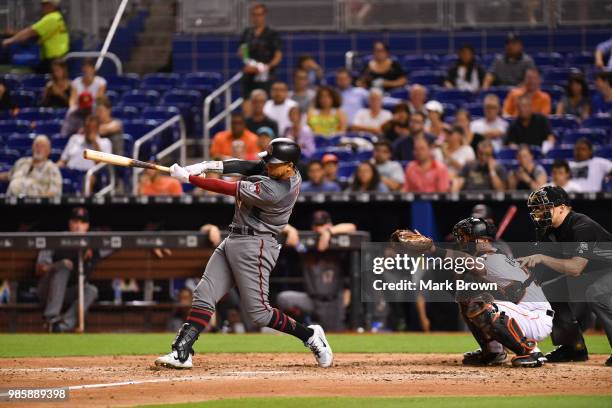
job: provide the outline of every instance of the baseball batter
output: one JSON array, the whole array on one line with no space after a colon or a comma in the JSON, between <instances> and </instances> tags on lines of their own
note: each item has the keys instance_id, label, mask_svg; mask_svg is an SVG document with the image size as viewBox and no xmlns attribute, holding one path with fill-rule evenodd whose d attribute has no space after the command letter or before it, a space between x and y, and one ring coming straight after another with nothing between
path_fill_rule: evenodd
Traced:
<instances>
[{"instance_id":1,"label":"baseball batter","mask_svg":"<svg viewBox=\"0 0 612 408\"><path fill-rule=\"evenodd\" d=\"M321 326L313 325L306 327L270 305L268 299L270 274L276 263L281 246L276 237L287 224L299 193L301 177L295 166L300 158L300 148L293 140L285 138L279 138L272 141L266 151L259 154L261 160L249 161L239 160L207 161L183 168L176 164L171 167L171 175L183 182L189 182L203 189L236 197L236 206L233 220L229 228L230 234L215 250L206 267L202 278L194 291L192 309L172 344L172 351L156 360L155 365L179 369L192 367L193 345L198 338L200 332L208 326L216 304L235 285L240 293L242 308L255 324L261 327L267 326L299 338L313 353L320 367L330 367L333 361L333 353ZM216 172L224 174L240 174L248 177L236 182L231 182L218 179L208 179L199 175L208 172Z\"/></svg>"}]
</instances>

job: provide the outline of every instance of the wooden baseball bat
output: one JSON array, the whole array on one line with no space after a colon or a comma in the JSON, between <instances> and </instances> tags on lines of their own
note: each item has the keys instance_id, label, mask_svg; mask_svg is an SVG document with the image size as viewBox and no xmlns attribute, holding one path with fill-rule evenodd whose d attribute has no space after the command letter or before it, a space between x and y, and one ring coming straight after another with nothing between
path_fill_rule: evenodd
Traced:
<instances>
[{"instance_id":1,"label":"wooden baseball bat","mask_svg":"<svg viewBox=\"0 0 612 408\"><path fill-rule=\"evenodd\" d=\"M503 234L514 217L516 215L517 211L517 205L513 205L508 208L508 209L501 222L500 222L498 230L496 234L496 239L499 239Z\"/></svg>"},{"instance_id":2,"label":"wooden baseball bat","mask_svg":"<svg viewBox=\"0 0 612 408\"><path fill-rule=\"evenodd\" d=\"M85 149L83 155L85 159L92 160L98 162L102 162L118 166L129 167L135 167L147 169L151 169L170 174L170 168L168 167L152 163L145 162L138 160L118 155L97 151L89 149Z\"/></svg>"}]
</instances>

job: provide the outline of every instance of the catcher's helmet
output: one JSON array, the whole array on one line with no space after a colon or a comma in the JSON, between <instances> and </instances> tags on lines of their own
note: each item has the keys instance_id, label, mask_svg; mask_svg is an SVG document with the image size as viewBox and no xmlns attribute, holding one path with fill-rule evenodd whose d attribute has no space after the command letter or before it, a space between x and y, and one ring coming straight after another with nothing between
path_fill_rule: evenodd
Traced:
<instances>
[{"instance_id":1,"label":"catcher's helmet","mask_svg":"<svg viewBox=\"0 0 612 408\"><path fill-rule=\"evenodd\" d=\"M297 166L300 159L301 151L300 146L294 141L288 138L276 138L271 141L267 147L266 151L259 153L259 157L263 159L267 163L286 163L290 162Z\"/></svg>"},{"instance_id":2,"label":"catcher's helmet","mask_svg":"<svg viewBox=\"0 0 612 408\"><path fill-rule=\"evenodd\" d=\"M496 233L496 228L494 224L483 218L469 217L458 222L453 228L453 235L456 241L462 248L466 248L468 244L476 241L476 239L485 238L494 241Z\"/></svg>"},{"instance_id":3,"label":"catcher's helmet","mask_svg":"<svg viewBox=\"0 0 612 408\"><path fill-rule=\"evenodd\" d=\"M529 194L527 205L530 210L530 215L535 225L539 228L546 228L552 225L552 208L557 206L570 204L569 196L563 188L556 186L545 186Z\"/></svg>"}]
</instances>

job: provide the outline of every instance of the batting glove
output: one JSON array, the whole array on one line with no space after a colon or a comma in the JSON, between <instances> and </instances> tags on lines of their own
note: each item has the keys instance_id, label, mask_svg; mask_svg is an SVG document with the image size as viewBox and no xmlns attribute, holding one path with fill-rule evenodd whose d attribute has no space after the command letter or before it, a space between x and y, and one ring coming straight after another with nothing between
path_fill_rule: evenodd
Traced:
<instances>
[{"instance_id":1,"label":"batting glove","mask_svg":"<svg viewBox=\"0 0 612 408\"><path fill-rule=\"evenodd\" d=\"M186 169L175 163L170 168L170 174L172 177L177 179L183 183L189 183L189 178L190 174L186 171Z\"/></svg>"},{"instance_id":2,"label":"batting glove","mask_svg":"<svg viewBox=\"0 0 612 408\"><path fill-rule=\"evenodd\" d=\"M223 173L223 161L204 161L202 162L191 165L185 167L185 170L191 175L200 175L203 173L213 172L218 173Z\"/></svg>"}]
</instances>

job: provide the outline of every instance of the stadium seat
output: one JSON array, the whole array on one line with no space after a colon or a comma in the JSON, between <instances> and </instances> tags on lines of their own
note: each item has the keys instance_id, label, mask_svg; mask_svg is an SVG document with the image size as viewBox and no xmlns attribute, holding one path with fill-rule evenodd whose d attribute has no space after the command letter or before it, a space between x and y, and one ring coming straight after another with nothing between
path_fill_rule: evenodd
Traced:
<instances>
[{"instance_id":1,"label":"stadium seat","mask_svg":"<svg viewBox=\"0 0 612 408\"><path fill-rule=\"evenodd\" d=\"M180 86L185 89L191 89L196 90L207 93L212 91L217 88L221 85L223 80L222 75L216 72L195 72L186 74Z\"/></svg>"},{"instance_id":2,"label":"stadium seat","mask_svg":"<svg viewBox=\"0 0 612 408\"><path fill-rule=\"evenodd\" d=\"M561 146L563 147L554 148L548 151L546 155L546 158L553 159L564 159L568 160L573 158L573 148L569 147L565 147Z\"/></svg>"},{"instance_id":3,"label":"stadium seat","mask_svg":"<svg viewBox=\"0 0 612 408\"><path fill-rule=\"evenodd\" d=\"M440 89L442 90L436 91L432 98L442 103L449 103L457 105L462 105L471 101L472 101L474 95L468 91L464 91L456 89Z\"/></svg>"},{"instance_id":4,"label":"stadium seat","mask_svg":"<svg viewBox=\"0 0 612 408\"><path fill-rule=\"evenodd\" d=\"M37 122L34 131L38 134L43 134L48 136L55 134L60 133L62 125L62 120L53 119L55 120L51 120L41 121Z\"/></svg>"},{"instance_id":5,"label":"stadium seat","mask_svg":"<svg viewBox=\"0 0 612 408\"><path fill-rule=\"evenodd\" d=\"M360 162L364 161L369 160L372 158L373 154L373 150L359 150L355 155L355 159Z\"/></svg>"},{"instance_id":6,"label":"stadium seat","mask_svg":"<svg viewBox=\"0 0 612 408\"><path fill-rule=\"evenodd\" d=\"M439 58L435 55L407 55L402 59L402 64L405 70L411 72L409 71L424 70L435 69L439 62Z\"/></svg>"},{"instance_id":7,"label":"stadium seat","mask_svg":"<svg viewBox=\"0 0 612 408\"><path fill-rule=\"evenodd\" d=\"M515 148L505 147L501 149L495 155L497 159L502 160L512 160L516 159L517 149Z\"/></svg>"},{"instance_id":8,"label":"stadium seat","mask_svg":"<svg viewBox=\"0 0 612 408\"><path fill-rule=\"evenodd\" d=\"M552 82L564 84L568 78L571 74L576 72L576 69L570 68L556 68L547 72L546 72L544 76L544 80L548 83Z\"/></svg>"},{"instance_id":9,"label":"stadium seat","mask_svg":"<svg viewBox=\"0 0 612 408\"><path fill-rule=\"evenodd\" d=\"M497 95L499 99L502 104L508 93L512 88L513 87L501 86L495 86L481 92L479 95L478 99L482 101L486 95L491 94Z\"/></svg>"},{"instance_id":10,"label":"stadium seat","mask_svg":"<svg viewBox=\"0 0 612 408\"><path fill-rule=\"evenodd\" d=\"M140 84L140 80L137 74L126 74L122 75L112 75L105 77L107 84L107 89L112 90L122 93L139 88Z\"/></svg>"},{"instance_id":11,"label":"stadium seat","mask_svg":"<svg viewBox=\"0 0 612 408\"><path fill-rule=\"evenodd\" d=\"M585 52L581 53L572 53L568 55L566 59L569 65L572 66L582 67L586 66L590 67L594 65L594 54L591 52Z\"/></svg>"},{"instance_id":12,"label":"stadium seat","mask_svg":"<svg viewBox=\"0 0 612 408\"><path fill-rule=\"evenodd\" d=\"M114 90L107 90L106 92L106 96L109 100L112 106L113 105L114 106L118 104L120 100L120 93Z\"/></svg>"},{"instance_id":13,"label":"stadium seat","mask_svg":"<svg viewBox=\"0 0 612 408\"><path fill-rule=\"evenodd\" d=\"M483 103L481 102L472 102L470 103L464 104L463 108L467 110L473 118L474 117L480 117L484 116L483 107Z\"/></svg>"},{"instance_id":14,"label":"stadium seat","mask_svg":"<svg viewBox=\"0 0 612 408\"><path fill-rule=\"evenodd\" d=\"M84 178L86 172L81 171L64 167L63 166L60 170L63 180L63 187L68 188L67 192L75 193L79 193L83 190Z\"/></svg>"},{"instance_id":15,"label":"stadium seat","mask_svg":"<svg viewBox=\"0 0 612 408\"><path fill-rule=\"evenodd\" d=\"M582 138L586 138L591 141L592 144L597 145L605 145L608 141L608 133L606 129L598 128L581 128L576 130L568 131L564 133L561 139L561 143L566 144L575 144L577 140Z\"/></svg>"},{"instance_id":16,"label":"stadium seat","mask_svg":"<svg viewBox=\"0 0 612 408\"><path fill-rule=\"evenodd\" d=\"M30 129L29 123L27 121L15 120L2 120L0 123L0 134L21 133L27 133Z\"/></svg>"},{"instance_id":17,"label":"stadium seat","mask_svg":"<svg viewBox=\"0 0 612 408\"><path fill-rule=\"evenodd\" d=\"M6 141L6 147L9 149L16 150L22 153L26 150L31 148L33 140L36 134L32 133L26 134L15 133L10 135L9 135Z\"/></svg>"},{"instance_id":18,"label":"stadium seat","mask_svg":"<svg viewBox=\"0 0 612 408\"><path fill-rule=\"evenodd\" d=\"M354 157L353 151L349 148L341 147L326 147L328 148L317 149L311 158L320 160L325 154L331 153L337 156L338 160L341 162L352 160Z\"/></svg>"},{"instance_id":19,"label":"stadium seat","mask_svg":"<svg viewBox=\"0 0 612 408\"><path fill-rule=\"evenodd\" d=\"M605 115L603 116L595 116L587 118L581 125L585 127L602 128L608 129L608 131L612 136L612 117Z\"/></svg>"},{"instance_id":20,"label":"stadium seat","mask_svg":"<svg viewBox=\"0 0 612 408\"><path fill-rule=\"evenodd\" d=\"M124 120L136 119L139 115L139 108L132 106L119 106L117 107L113 107L112 116L117 119Z\"/></svg>"},{"instance_id":21,"label":"stadium seat","mask_svg":"<svg viewBox=\"0 0 612 408\"><path fill-rule=\"evenodd\" d=\"M452 103L442 103L442 104L444 111L444 116L454 116L456 113L457 109L457 105L456 105Z\"/></svg>"},{"instance_id":22,"label":"stadium seat","mask_svg":"<svg viewBox=\"0 0 612 408\"><path fill-rule=\"evenodd\" d=\"M442 85L446 75L443 71L415 71L410 74L410 83L416 84L427 85Z\"/></svg>"},{"instance_id":23,"label":"stadium seat","mask_svg":"<svg viewBox=\"0 0 612 408\"><path fill-rule=\"evenodd\" d=\"M551 53L546 53L540 52L532 56L535 63L539 68L544 65L559 66L563 65L563 57L558 53L553 52Z\"/></svg>"},{"instance_id":24,"label":"stadium seat","mask_svg":"<svg viewBox=\"0 0 612 408\"><path fill-rule=\"evenodd\" d=\"M36 93L30 90L17 90L11 93L11 98L15 104L17 106L22 108L27 107L32 107L37 105L37 100Z\"/></svg>"},{"instance_id":25,"label":"stadium seat","mask_svg":"<svg viewBox=\"0 0 612 408\"><path fill-rule=\"evenodd\" d=\"M46 108L22 108L18 113L16 117L19 120L23 120L33 122L51 120L56 118L56 113L54 109Z\"/></svg>"},{"instance_id":26,"label":"stadium seat","mask_svg":"<svg viewBox=\"0 0 612 408\"><path fill-rule=\"evenodd\" d=\"M135 106L139 108L142 108L155 105L159 102L160 96L159 92L152 90L132 90L123 94L121 101L121 105L128 105Z\"/></svg>"},{"instance_id":27,"label":"stadium seat","mask_svg":"<svg viewBox=\"0 0 612 408\"><path fill-rule=\"evenodd\" d=\"M518 161L519 160L513 159L500 159L496 161L498 162L497 163L503 166L506 170L510 171L515 169L519 166Z\"/></svg>"},{"instance_id":28,"label":"stadium seat","mask_svg":"<svg viewBox=\"0 0 612 408\"><path fill-rule=\"evenodd\" d=\"M339 163L338 167L337 176L341 178L350 178L354 173L356 169L359 164L359 161L352 161L354 162L349 162Z\"/></svg>"},{"instance_id":29,"label":"stadium seat","mask_svg":"<svg viewBox=\"0 0 612 408\"><path fill-rule=\"evenodd\" d=\"M341 136L337 136L329 137L321 135L315 135L314 138L316 147L320 149L320 148L331 147L335 146L339 143Z\"/></svg>"},{"instance_id":30,"label":"stadium seat","mask_svg":"<svg viewBox=\"0 0 612 408\"><path fill-rule=\"evenodd\" d=\"M162 101L162 105L167 106L174 106L180 108L190 108L194 107L198 109L201 109L203 102L202 96L199 92L192 90L175 89L168 92L164 94Z\"/></svg>"},{"instance_id":31,"label":"stadium seat","mask_svg":"<svg viewBox=\"0 0 612 408\"><path fill-rule=\"evenodd\" d=\"M550 175L552 170L552 165L553 165L555 161L554 159L549 159L546 158L538 160L538 164L542 165L546 171L547 174Z\"/></svg>"},{"instance_id":32,"label":"stadium seat","mask_svg":"<svg viewBox=\"0 0 612 408\"><path fill-rule=\"evenodd\" d=\"M22 77L20 82L22 89L27 90L38 92L42 92L50 78L50 75L39 75L33 74L31 75L27 75Z\"/></svg>"},{"instance_id":33,"label":"stadium seat","mask_svg":"<svg viewBox=\"0 0 612 408\"><path fill-rule=\"evenodd\" d=\"M59 148L53 148L50 153L49 158L51 161L56 162L60 159L61 153L62 155L63 150Z\"/></svg>"},{"instance_id":34,"label":"stadium seat","mask_svg":"<svg viewBox=\"0 0 612 408\"><path fill-rule=\"evenodd\" d=\"M548 118L550 122L551 126L554 130L562 130L575 129L579 124L578 120L575 116L569 115L560 116L556 115L549 115Z\"/></svg>"},{"instance_id":35,"label":"stadium seat","mask_svg":"<svg viewBox=\"0 0 612 408\"><path fill-rule=\"evenodd\" d=\"M541 87L541 90L549 94L551 97L553 105L552 107L553 111L555 107L554 104L560 100L565 93L565 91L561 86L557 85L552 85L554 86L545 86Z\"/></svg>"},{"instance_id":36,"label":"stadium seat","mask_svg":"<svg viewBox=\"0 0 612 408\"><path fill-rule=\"evenodd\" d=\"M124 132L129 134L133 136L135 140L136 140L152 130L156 127L157 123L154 121L139 119L132 120L127 120L123 122L123 128Z\"/></svg>"},{"instance_id":37,"label":"stadium seat","mask_svg":"<svg viewBox=\"0 0 612 408\"><path fill-rule=\"evenodd\" d=\"M176 88L180 78L179 74L171 73L155 73L145 75L141 83L141 89L150 90L154 90L160 92L164 92Z\"/></svg>"},{"instance_id":38,"label":"stadium seat","mask_svg":"<svg viewBox=\"0 0 612 408\"><path fill-rule=\"evenodd\" d=\"M50 135L51 143L53 148L62 149L64 149L70 137L66 137L58 133L51 136Z\"/></svg>"},{"instance_id":39,"label":"stadium seat","mask_svg":"<svg viewBox=\"0 0 612 408\"><path fill-rule=\"evenodd\" d=\"M394 89L389 92L389 97L390 97L401 100L408 100L409 98L410 92L408 88L397 88L399 89Z\"/></svg>"},{"instance_id":40,"label":"stadium seat","mask_svg":"<svg viewBox=\"0 0 612 408\"><path fill-rule=\"evenodd\" d=\"M12 74L7 74L3 76L2 75L2 79L8 87L10 89L18 89L21 87L20 78L19 76Z\"/></svg>"},{"instance_id":41,"label":"stadium seat","mask_svg":"<svg viewBox=\"0 0 612 408\"><path fill-rule=\"evenodd\" d=\"M608 145L609 146L603 146L596 149L594 155L600 157L608 158L608 159L612 160L612 146Z\"/></svg>"},{"instance_id":42,"label":"stadium seat","mask_svg":"<svg viewBox=\"0 0 612 408\"><path fill-rule=\"evenodd\" d=\"M21 156L20 152L16 150L10 149L9 149L5 147L4 149L0 149L0 162L7 163L11 165L18 160Z\"/></svg>"},{"instance_id":43,"label":"stadium seat","mask_svg":"<svg viewBox=\"0 0 612 408\"><path fill-rule=\"evenodd\" d=\"M173 106L159 106L157 107L148 107L142 110L142 118L146 120L152 120L158 122L164 122L181 113L180 112L179 109Z\"/></svg>"}]
</instances>

